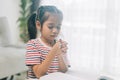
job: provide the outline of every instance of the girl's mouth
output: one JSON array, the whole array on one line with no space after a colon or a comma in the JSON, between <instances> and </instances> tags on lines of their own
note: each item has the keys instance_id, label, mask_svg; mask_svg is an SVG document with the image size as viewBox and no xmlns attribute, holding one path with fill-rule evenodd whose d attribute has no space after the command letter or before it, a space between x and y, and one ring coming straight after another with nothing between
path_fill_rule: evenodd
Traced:
<instances>
[{"instance_id":1,"label":"girl's mouth","mask_svg":"<svg viewBox=\"0 0 120 80\"><path fill-rule=\"evenodd\" d=\"M51 37L56 37L56 35L51 35Z\"/></svg>"},{"instance_id":2,"label":"girl's mouth","mask_svg":"<svg viewBox=\"0 0 120 80\"><path fill-rule=\"evenodd\" d=\"M56 35L51 35L51 37L56 38L58 36Z\"/></svg>"}]
</instances>

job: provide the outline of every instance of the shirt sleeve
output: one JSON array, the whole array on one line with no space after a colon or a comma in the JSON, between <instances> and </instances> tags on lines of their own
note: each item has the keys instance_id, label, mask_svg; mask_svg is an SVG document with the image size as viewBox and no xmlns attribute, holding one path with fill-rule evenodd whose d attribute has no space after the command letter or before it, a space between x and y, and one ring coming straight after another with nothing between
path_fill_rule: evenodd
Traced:
<instances>
[{"instance_id":1,"label":"shirt sleeve","mask_svg":"<svg viewBox=\"0 0 120 80\"><path fill-rule=\"evenodd\" d=\"M26 46L26 64L27 66L31 66L36 64L40 64L41 63L41 59L40 61L41 58L41 55L38 51L38 50L35 45L34 41L29 41Z\"/></svg>"}]
</instances>

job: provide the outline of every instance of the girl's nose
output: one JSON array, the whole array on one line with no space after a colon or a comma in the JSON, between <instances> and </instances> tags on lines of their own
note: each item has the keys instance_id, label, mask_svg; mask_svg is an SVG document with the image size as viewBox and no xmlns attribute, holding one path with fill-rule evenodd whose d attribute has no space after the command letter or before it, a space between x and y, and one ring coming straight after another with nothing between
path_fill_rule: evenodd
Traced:
<instances>
[{"instance_id":1,"label":"girl's nose","mask_svg":"<svg viewBox=\"0 0 120 80\"><path fill-rule=\"evenodd\" d=\"M58 31L58 29L57 28L53 28L52 32L53 31L55 33L59 32Z\"/></svg>"}]
</instances>

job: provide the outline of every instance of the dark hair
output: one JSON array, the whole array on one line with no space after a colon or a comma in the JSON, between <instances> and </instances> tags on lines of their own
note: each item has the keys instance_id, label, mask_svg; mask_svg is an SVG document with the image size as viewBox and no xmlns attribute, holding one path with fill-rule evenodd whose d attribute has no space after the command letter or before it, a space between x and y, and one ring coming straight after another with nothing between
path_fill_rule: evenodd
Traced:
<instances>
[{"instance_id":1,"label":"dark hair","mask_svg":"<svg viewBox=\"0 0 120 80\"><path fill-rule=\"evenodd\" d=\"M41 28L43 24L49 17L49 15L44 14L47 12L51 13L58 14L61 19L63 19L63 15L61 11L54 6L41 6L39 9L38 7L36 20L39 20L41 24Z\"/></svg>"},{"instance_id":2,"label":"dark hair","mask_svg":"<svg viewBox=\"0 0 120 80\"><path fill-rule=\"evenodd\" d=\"M29 39L35 39L37 34L37 31L35 21L36 17L36 13L33 13L29 18L27 24L28 27L28 31Z\"/></svg>"},{"instance_id":3,"label":"dark hair","mask_svg":"<svg viewBox=\"0 0 120 80\"><path fill-rule=\"evenodd\" d=\"M28 20L28 24L27 22L28 29L29 39L35 39L37 35L37 31L35 22L37 19L40 23L41 25L41 29L43 24L49 17L49 15L46 15L46 12L57 14L58 14L59 18L62 19L63 19L63 15L61 11L54 6L42 6L38 8L37 13L38 14L35 13L30 16Z\"/></svg>"}]
</instances>

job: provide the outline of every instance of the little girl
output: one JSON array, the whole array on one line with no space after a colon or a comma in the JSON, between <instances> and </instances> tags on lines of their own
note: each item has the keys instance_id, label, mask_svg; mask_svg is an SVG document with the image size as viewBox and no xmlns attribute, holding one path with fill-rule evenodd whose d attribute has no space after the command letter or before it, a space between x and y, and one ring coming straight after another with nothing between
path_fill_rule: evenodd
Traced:
<instances>
[{"instance_id":1,"label":"little girl","mask_svg":"<svg viewBox=\"0 0 120 80\"><path fill-rule=\"evenodd\" d=\"M30 38L30 39L27 44L26 59L26 65L27 65L29 69L27 74L28 76L26 77L30 80L36 80L40 78L42 76L50 73L57 72L61 72L65 73L68 69L69 64L64 60L68 60L64 58L66 58L67 47L67 43L64 41L60 39L61 40L56 40L56 39L60 32L62 23L63 15L61 11L54 6L41 6L38 10L36 16L36 20L34 19L35 17L35 13L32 18L32 15L31 18L34 23L34 20L36 25L35 25L31 24L31 27L28 20L28 28L29 36L33 35ZM36 31L40 31L40 37L36 38ZM30 28L33 27L35 28ZM35 27L36 26L36 29Z\"/></svg>"}]
</instances>

